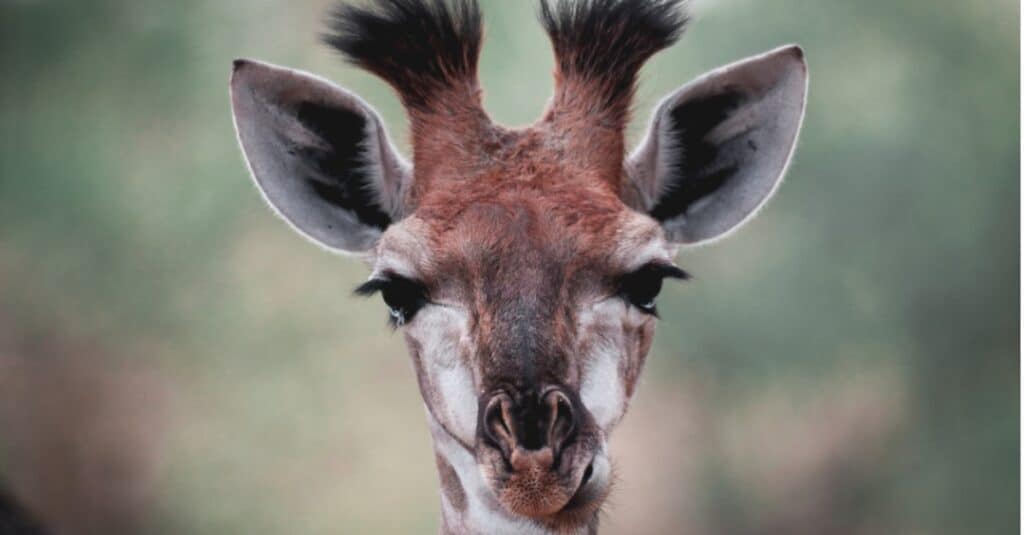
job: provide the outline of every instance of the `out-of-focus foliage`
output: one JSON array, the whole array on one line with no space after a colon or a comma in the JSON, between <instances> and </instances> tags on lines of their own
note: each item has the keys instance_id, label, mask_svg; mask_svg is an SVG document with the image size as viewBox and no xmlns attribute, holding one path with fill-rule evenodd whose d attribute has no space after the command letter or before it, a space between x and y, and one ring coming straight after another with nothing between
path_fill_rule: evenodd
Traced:
<instances>
[{"instance_id":1,"label":"out-of-focus foliage","mask_svg":"<svg viewBox=\"0 0 1024 535\"><path fill-rule=\"evenodd\" d=\"M327 1L0 0L0 479L52 525L69 532L264 533L423 533L436 531L436 477L419 395L398 334L388 332L381 306L349 295L366 271L353 261L324 254L295 236L270 214L249 182L234 139L226 96L230 59L245 55L321 73L356 91L380 109L396 138L404 139L405 120L394 96L376 79L347 67L316 41ZM679 255L697 281L665 290L660 306L663 320L640 393L613 443L620 480L603 523L613 533L1008 533L1018 529L1019 113L1018 5L1012 2L703 0L687 37L647 66L639 93L633 139L659 97L706 69L789 42L803 44L811 69L810 103L796 159L778 196L755 222L724 242ZM484 1L488 32L481 71L488 108L503 123L525 124L537 117L550 91L551 53L527 2Z\"/></svg>"}]
</instances>

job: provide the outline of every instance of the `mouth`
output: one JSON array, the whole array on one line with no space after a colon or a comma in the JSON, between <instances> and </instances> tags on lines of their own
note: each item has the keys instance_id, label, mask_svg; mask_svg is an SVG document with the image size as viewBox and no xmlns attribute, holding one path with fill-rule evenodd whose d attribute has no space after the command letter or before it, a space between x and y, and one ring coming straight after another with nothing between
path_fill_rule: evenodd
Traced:
<instances>
[{"instance_id":1,"label":"mouth","mask_svg":"<svg viewBox=\"0 0 1024 535\"><path fill-rule=\"evenodd\" d=\"M529 518L559 532L570 531L592 523L595 515L608 493L610 465L605 454L604 437L573 391L563 388L554 388L537 393L508 393L503 391L482 396L478 429L477 462L488 484L505 510L513 515Z\"/></svg>"},{"instance_id":2,"label":"mouth","mask_svg":"<svg viewBox=\"0 0 1024 535\"><path fill-rule=\"evenodd\" d=\"M571 463L578 468L558 476L558 470L553 471L547 466L540 470L524 470L522 464L516 463L518 470L512 474L501 474L500 479L490 478L499 502L509 513L530 518L556 532L568 532L590 524L610 491L610 464L602 450Z\"/></svg>"}]
</instances>

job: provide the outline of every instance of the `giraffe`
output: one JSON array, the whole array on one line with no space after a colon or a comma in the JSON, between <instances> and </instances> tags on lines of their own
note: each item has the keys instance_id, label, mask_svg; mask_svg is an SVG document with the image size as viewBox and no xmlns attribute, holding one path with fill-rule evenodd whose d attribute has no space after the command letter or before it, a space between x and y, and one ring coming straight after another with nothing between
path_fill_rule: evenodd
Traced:
<instances>
[{"instance_id":1,"label":"giraffe","mask_svg":"<svg viewBox=\"0 0 1024 535\"><path fill-rule=\"evenodd\" d=\"M554 92L541 118L527 127L509 128L494 123L484 110L477 69L483 34L481 12L475 0L378 0L360 4L343 3L331 13L324 41L354 64L384 79L397 93L411 121L411 162L394 147L378 113L359 96L312 74L250 60L235 60L229 87L236 133L251 174L268 205L299 234L327 249L363 259L372 273L356 293L383 296L392 324L404 335L425 406L441 483L441 533L597 533L599 512L612 483L607 438L625 413L652 342L657 317L656 298L665 281L689 278L673 261L680 249L721 238L752 217L775 192L791 159L804 113L808 77L802 49L792 44L724 66L681 86L658 103L643 141L627 152L624 133L639 70L652 55L678 41L688 21L685 0L539 0L539 19L550 38L555 55Z\"/></svg>"}]
</instances>

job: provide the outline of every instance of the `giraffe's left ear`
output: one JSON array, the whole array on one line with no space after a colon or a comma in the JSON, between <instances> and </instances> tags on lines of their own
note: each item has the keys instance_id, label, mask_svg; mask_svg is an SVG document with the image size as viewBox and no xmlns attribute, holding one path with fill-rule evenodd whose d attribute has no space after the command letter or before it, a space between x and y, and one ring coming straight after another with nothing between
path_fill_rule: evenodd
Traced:
<instances>
[{"instance_id":1,"label":"giraffe's left ear","mask_svg":"<svg viewBox=\"0 0 1024 535\"><path fill-rule=\"evenodd\" d=\"M684 86L663 100L656 109L647 137L626 161L626 169L636 190L633 205L661 222L670 240L683 244L699 243L719 237L740 225L757 211L775 191L791 158L804 113L807 84L807 70L801 48L791 45L729 65L707 74Z\"/></svg>"}]
</instances>

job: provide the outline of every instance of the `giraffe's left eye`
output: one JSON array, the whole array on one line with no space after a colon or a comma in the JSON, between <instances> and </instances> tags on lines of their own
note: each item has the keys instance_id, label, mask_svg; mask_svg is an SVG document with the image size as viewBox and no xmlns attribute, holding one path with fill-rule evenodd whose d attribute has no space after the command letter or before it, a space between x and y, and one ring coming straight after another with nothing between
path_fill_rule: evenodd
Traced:
<instances>
[{"instance_id":1,"label":"giraffe's left eye","mask_svg":"<svg viewBox=\"0 0 1024 535\"><path fill-rule=\"evenodd\" d=\"M657 315L655 300L659 293L665 278L675 278L685 280L689 278L688 274L679 268L670 264L650 263L632 272L619 276L616 282L617 293L629 303L647 314Z\"/></svg>"},{"instance_id":2,"label":"giraffe's left eye","mask_svg":"<svg viewBox=\"0 0 1024 535\"><path fill-rule=\"evenodd\" d=\"M393 274L387 274L379 278L374 278L355 289L358 295L368 296L380 292L388 309L390 322L396 326L401 326L410 322L418 311L429 302L425 287L418 281Z\"/></svg>"}]
</instances>

